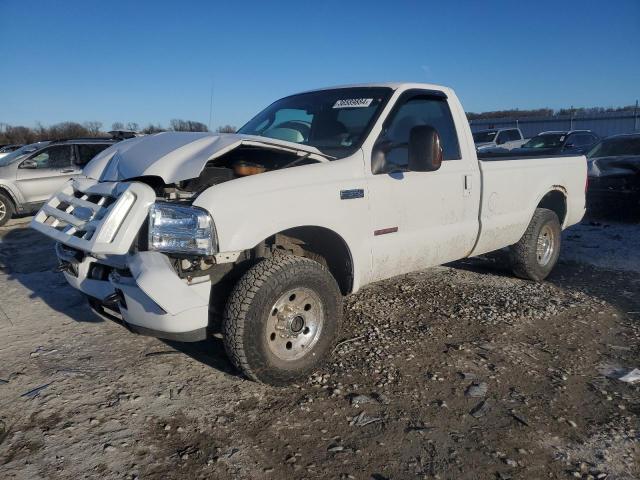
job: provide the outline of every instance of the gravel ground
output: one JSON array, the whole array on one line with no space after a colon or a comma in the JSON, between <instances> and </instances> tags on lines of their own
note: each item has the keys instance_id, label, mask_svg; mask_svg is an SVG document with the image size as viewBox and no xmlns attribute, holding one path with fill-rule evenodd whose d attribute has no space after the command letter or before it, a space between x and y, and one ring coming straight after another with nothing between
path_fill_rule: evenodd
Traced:
<instances>
[{"instance_id":1,"label":"gravel ground","mask_svg":"<svg viewBox=\"0 0 640 480\"><path fill-rule=\"evenodd\" d=\"M640 225L584 224L565 233L564 255L547 282L537 284L516 279L500 266L499 256L464 261L374 284L346 300L345 328L331 361L309 379L289 388L277 389L246 381L228 364L219 339L193 344L176 344L130 334L116 323L103 321L90 312L81 296L66 285L61 275L50 271L55 263L50 242L27 228L25 219L0 229L0 471L3 478L169 478L264 479L300 478L375 479L438 478L445 479L640 478L640 385L621 382L619 376L640 365Z\"/></svg>"}]
</instances>

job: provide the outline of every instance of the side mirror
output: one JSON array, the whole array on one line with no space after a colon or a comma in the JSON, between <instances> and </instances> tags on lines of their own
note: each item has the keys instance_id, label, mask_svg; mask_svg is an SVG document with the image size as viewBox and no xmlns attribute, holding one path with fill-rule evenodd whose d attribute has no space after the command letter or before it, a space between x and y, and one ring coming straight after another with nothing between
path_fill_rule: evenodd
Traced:
<instances>
[{"instance_id":1,"label":"side mirror","mask_svg":"<svg viewBox=\"0 0 640 480\"><path fill-rule=\"evenodd\" d=\"M37 164L34 160L27 159L22 162L19 166L20 169L37 169L38 165Z\"/></svg>"},{"instance_id":2,"label":"side mirror","mask_svg":"<svg viewBox=\"0 0 640 480\"><path fill-rule=\"evenodd\" d=\"M413 126L410 132L408 150L408 167L410 171L423 172L429 172L439 170L443 159L443 151L439 135L434 127L427 125Z\"/></svg>"},{"instance_id":3,"label":"side mirror","mask_svg":"<svg viewBox=\"0 0 640 480\"><path fill-rule=\"evenodd\" d=\"M496 145L501 145L507 142L506 141L506 140L501 137L502 138L500 138L496 141Z\"/></svg>"}]
</instances>

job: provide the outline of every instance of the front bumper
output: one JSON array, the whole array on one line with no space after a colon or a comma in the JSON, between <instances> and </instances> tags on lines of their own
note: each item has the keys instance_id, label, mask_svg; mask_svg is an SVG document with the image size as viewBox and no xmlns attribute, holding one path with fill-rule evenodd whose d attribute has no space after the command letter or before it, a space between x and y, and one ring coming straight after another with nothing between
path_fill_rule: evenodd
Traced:
<instances>
[{"instance_id":1,"label":"front bumper","mask_svg":"<svg viewBox=\"0 0 640 480\"><path fill-rule=\"evenodd\" d=\"M118 313L121 321L132 331L161 338L185 341L198 341L206 338L209 321L209 300L211 283L208 277L197 283L190 283L178 277L166 256L157 252L140 252L132 255L107 257L98 260L88 255L79 260L65 247L58 245L56 249L66 279L70 285L84 293L92 299L90 303L95 311L104 317L113 318L104 308Z\"/></svg>"},{"instance_id":2,"label":"front bumper","mask_svg":"<svg viewBox=\"0 0 640 480\"><path fill-rule=\"evenodd\" d=\"M140 182L100 182L87 178L76 178L69 182L46 203L34 218L31 227L57 241L56 252L66 279L74 287L93 299L91 304L98 313L105 314L104 306L118 313L125 325L135 331L164 338L199 340L205 338L209 320L209 300L211 284L208 276L190 282L178 276L166 255L158 252L132 252L131 248L156 198L154 189Z\"/></svg>"}]
</instances>

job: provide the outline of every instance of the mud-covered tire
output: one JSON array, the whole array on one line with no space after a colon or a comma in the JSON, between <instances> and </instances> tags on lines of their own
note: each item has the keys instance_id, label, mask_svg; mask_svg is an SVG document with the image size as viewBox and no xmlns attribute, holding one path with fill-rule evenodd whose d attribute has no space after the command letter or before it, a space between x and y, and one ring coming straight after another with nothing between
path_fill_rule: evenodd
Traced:
<instances>
[{"instance_id":1,"label":"mud-covered tire","mask_svg":"<svg viewBox=\"0 0 640 480\"><path fill-rule=\"evenodd\" d=\"M536 281L543 281L552 270L557 262L559 256L561 244L561 227L557 214L549 209L537 208L528 227L521 239L509 248L509 257L512 270L515 275L521 278Z\"/></svg>"},{"instance_id":2,"label":"mud-covered tire","mask_svg":"<svg viewBox=\"0 0 640 480\"><path fill-rule=\"evenodd\" d=\"M15 211L13 203L10 198L9 198L4 194L0 192L0 226L4 225L10 220L13 215Z\"/></svg>"},{"instance_id":3,"label":"mud-covered tire","mask_svg":"<svg viewBox=\"0 0 640 480\"><path fill-rule=\"evenodd\" d=\"M340 331L342 319L342 296L336 280L323 265L310 259L291 255L278 255L259 262L246 272L233 289L226 306L223 321L223 334L225 349L233 364L252 380L276 386L286 385L308 375L329 356ZM309 312L318 315L313 319L322 318L321 326L306 346L302 343L306 341L301 335L308 328L303 325L299 331L294 333L293 318L305 317L305 312L294 313L294 306L283 305L277 315L275 306L288 299L287 295L293 291L307 292L313 299ZM289 335L296 335L294 340L300 358L282 358L282 355L294 355L278 349L276 342L286 342L286 348L291 348L288 341ZM274 326L289 325L284 329L276 330Z\"/></svg>"}]
</instances>

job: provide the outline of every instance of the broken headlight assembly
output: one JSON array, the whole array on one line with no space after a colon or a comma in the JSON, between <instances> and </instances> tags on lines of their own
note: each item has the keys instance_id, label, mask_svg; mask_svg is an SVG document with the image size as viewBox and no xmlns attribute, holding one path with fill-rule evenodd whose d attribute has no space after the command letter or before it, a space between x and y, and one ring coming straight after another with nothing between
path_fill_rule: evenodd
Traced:
<instances>
[{"instance_id":1,"label":"broken headlight assembly","mask_svg":"<svg viewBox=\"0 0 640 480\"><path fill-rule=\"evenodd\" d=\"M209 256L217 252L217 238L213 221L209 213L198 207L178 205L161 202L157 202L151 206L149 213L148 249L168 253Z\"/></svg>"}]
</instances>

